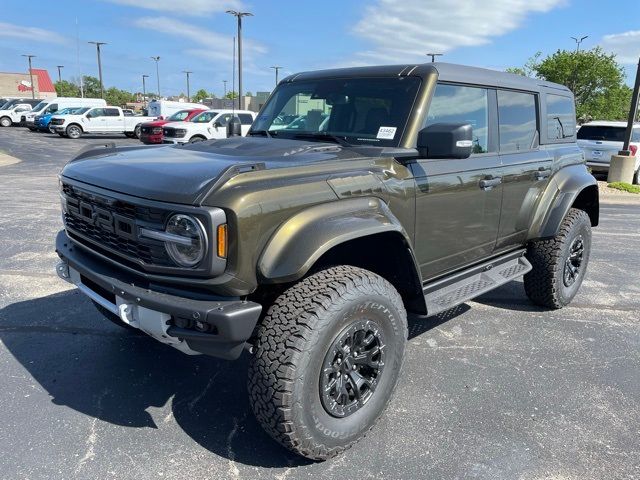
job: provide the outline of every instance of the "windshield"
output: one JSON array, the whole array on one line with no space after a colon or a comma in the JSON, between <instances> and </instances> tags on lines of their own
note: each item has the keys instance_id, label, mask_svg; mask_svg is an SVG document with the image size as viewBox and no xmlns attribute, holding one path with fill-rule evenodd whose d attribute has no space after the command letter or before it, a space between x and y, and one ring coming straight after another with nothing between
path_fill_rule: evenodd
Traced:
<instances>
[{"instance_id":1,"label":"windshield","mask_svg":"<svg viewBox=\"0 0 640 480\"><path fill-rule=\"evenodd\" d=\"M182 110L175 113L168 118L168 121L182 121L186 118L187 118L190 112L189 110Z\"/></svg>"},{"instance_id":2,"label":"windshield","mask_svg":"<svg viewBox=\"0 0 640 480\"><path fill-rule=\"evenodd\" d=\"M212 111L207 111L198 115L191 120L191 122L196 123L207 123L214 119L219 113L220 112Z\"/></svg>"},{"instance_id":3,"label":"windshield","mask_svg":"<svg viewBox=\"0 0 640 480\"><path fill-rule=\"evenodd\" d=\"M341 137L350 144L371 144L379 146L397 146L399 142L412 107L421 81L416 77L390 77L386 78L364 78L330 79L294 82L280 85L253 124L252 131L267 131L278 137L291 138L315 135Z\"/></svg>"},{"instance_id":4,"label":"windshield","mask_svg":"<svg viewBox=\"0 0 640 480\"><path fill-rule=\"evenodd\" d=\"M597 140L606 141L623 142L626 129L625 127L606 126L588 125L584 125L577 131L577 139L582 140Z\"/></svg>"},{"instance_id":5,"label":"windshield","mask_svg":"<svg viewBox=\"0 0 640 480\"><path fill-rule=\"evenodd\" d=\"M32 112L37 112L43 110L49 103L45 101L38 103L32 110Z\"/></svg>"}]
</instances>

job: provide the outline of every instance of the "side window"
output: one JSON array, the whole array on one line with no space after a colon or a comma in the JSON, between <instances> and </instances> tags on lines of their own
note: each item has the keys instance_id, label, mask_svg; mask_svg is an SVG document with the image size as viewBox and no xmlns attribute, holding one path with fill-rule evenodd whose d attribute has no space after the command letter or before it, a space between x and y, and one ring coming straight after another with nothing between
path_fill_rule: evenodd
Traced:
<instances>
[{"instance_id":1,"label":"side window","mask_svg":"<svg viewBox=\"0 0 640 480\"><path fill-rule=\"evenodd\" d=\"M100 108L97 108L90 110L87 115L87 117L91 118L95 118L105 116L104 111L104 109Z\"/></svg>"},{"instance_id":2,"label":"side window","mask_svg":"<svg viewBox=\"0 0 640 480\"><path fill-rule=\"evenodd\" d=\"M58 105L56 104L50 104L45 113L56 113L58 110Z\"/></svg>"},{"instance_id":3,"label":"side window","mask_svg":"<svg viewBox=\"0 0 640 480\"><path fill-rule=\"evenodd\" d=\"M473 153L488 153L489 110L488 89L456 85L438 84L434 93L425 123L425 127L437 123L462 123L471 124L473 131Z\"/></svg>"},{"instance_id":4,"label":"side window","mask_svg":"<svg viewBox=\"0 0 640 480\"><path fill-rule=\"evenodd\" d=\"M635 143L640 143L640 129L636 128L635 127L632 131L632 134L631 141Z\"/></svg>"},{"instance_id":5,"label":"side window","mask_svg":"<svg viewBox=\"0 0 640 480\"><path fill-rule=\"evenodd\" d=\"M253 117L249 114L243 113L238 114L238 115L242 125L251 125L253 122Z\"/></svg>"},{"instance_id":6,"label":"side window","mask_svg":"<svg viewBox=\"0 0 640 480\"><path fill-rule=\"evenodd\" d=\"M498 90L498 103L499 132L500 142L500 152L505 153L524 151L529 150L536 147L537 133L537 124L536 101L534 94Z\"/></svg>"},{"instance_id":7,"label":"side window","mask_svg":"<svg viewBox=\"0 0 640 480\"><path fill-rule=\"evenodd\" d=\"M226 126L231 118L233 116L230 114L222 114L217 118L216 122L220 124L221 126L226 127Z\"/></svg>"},{"instance_id":8,"label":"side window","mask_svg":"<svg viewBox=\"0 0 640 480\"><path fill-rule=\"evenodd\" d=\"M570 97L566 97L558 95L548 94L546 96L547 118L547 136L549 140L558 140L575 137L576 129L575 114L573 101Z\"/></svg>"},{"instance_id":9,"label":"side window","mask_svg":"<svg viewBox=\"0 0 640 480\"><path fill-rule=\"evenodd\" d=\"M120 112L117 109L113 108L106 108L105 110L104 108L105 116L112 117L118 117L120 116Z\"/></svg>"}]
</instances>

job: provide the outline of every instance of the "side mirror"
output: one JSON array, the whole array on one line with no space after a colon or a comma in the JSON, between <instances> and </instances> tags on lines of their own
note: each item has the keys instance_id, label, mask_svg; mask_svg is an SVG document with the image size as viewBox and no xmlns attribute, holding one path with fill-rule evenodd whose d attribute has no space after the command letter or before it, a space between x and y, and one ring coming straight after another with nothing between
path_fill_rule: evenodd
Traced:
<instances>
[{"instance_id":1,"label":"side mirror","mask_svg":"<svg viewBox=\"0 0 640 480\"><path fill-rule=\"evenodd\" d=\"M222 127L222 126L221 122L217 121L213 123L213 127L217 129L221 127Z\"/></svg>"},{"instance_id":2,"label":"side mirror","mask_svg":"<svg viewBox=\"0 0 640 480\"><path fill-rule=\"evenodd\" d=\"M454 159L463 159L467 158L471 155L473 146L472 127L470 124L437 123L426 127L418 132L417 147L420 157L424 158L439 159L451 158Z\"/></svg>"},{"instance_id":3,"label":"side mirror","mask_svg":"<svg viewBox=\"0 0 640 480\"><path fill-rule=\"evenodd\" d=\"M234 117L229 120L229 121L227 125L227 138L231 137L240 136L242 135L241 127L241 123L238 117Z\"/></svg>"}]
</instances>

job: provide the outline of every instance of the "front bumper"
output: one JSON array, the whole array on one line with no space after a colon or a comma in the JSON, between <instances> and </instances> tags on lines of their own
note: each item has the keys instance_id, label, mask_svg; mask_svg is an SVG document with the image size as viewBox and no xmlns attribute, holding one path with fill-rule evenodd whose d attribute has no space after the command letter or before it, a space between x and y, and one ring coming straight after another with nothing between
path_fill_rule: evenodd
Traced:
<instances>
[{"instance_id":1,"label":"front bumper","mask_svg":"<svg viewBox=\"0 0 640 480\"><path fill-rule=\"evenodd\" d=\"M151 285L142 285L140 280L99 260L73 243L62 230L56 237L56 251L61 259L56 271L62 279L77 286L82 292L132 326L140 329L160 341L189 354L200 353L226 359L238 358L252 334L262 309L260 304L235 298L211 296L205 300L175 293L165 293ZM179 326L199 323L206 325L206 332Z\"/></svg>"},{"instance_id":2,"label":"front bumper","mask_svg":"<svg viewBox=\"0 0 640 480\"><path fill-rule=\"evenodd\" d=\"M163 137L162 143L165 144L178 144L187 143L186 137L178 137L180 138L172 137Z\"/></svg>"},{"instance_id":3,"label":"front bumper","mask_svg":"<svg viewBox=\"0 0 640 480\"><path fill-rule=\"evenodd\" d=\"M160 134L141 134L140 139L141 142L145 144L159 144L163 143L163 135L162 133Z\"/></svg>"}]
</instances>

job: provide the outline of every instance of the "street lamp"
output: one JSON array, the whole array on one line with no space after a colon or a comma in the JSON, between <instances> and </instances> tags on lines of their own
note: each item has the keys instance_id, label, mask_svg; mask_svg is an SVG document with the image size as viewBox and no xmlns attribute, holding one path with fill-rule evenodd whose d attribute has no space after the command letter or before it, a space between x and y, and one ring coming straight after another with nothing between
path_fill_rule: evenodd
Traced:
<instances>
[{"instance_id":1,"label":"street lamp","mask_svg":"<svg viewBox=\"0 0 640 480\"><path fill-rule=\"evenodd\" d=\"M62 81L61 76L61 69L65 67L62 65L57 65L58 73L58 78L59 76L58 82L60 82Z\"/></svg>"},{"instance_id":2,"label":"street lamp","mask_svg":"<svg viewBox=\"0 0 640 480\"><path fill-rule=\"evenodd\" d=\"M32 60L35 56L36 55L22 54L23 57L27 57L28 58L29 72L31 85L32 95L32 99L35 99L35 87L33 82L32 65Z\"/></svg>"},{"instance_id":3,"label":"street lamp","mask_svg":"<svg viewBox=\"0 0 640 480\"><path fill-rule=\"evenodd\" d=\"M227 86L228 80L223 80L224 88L224 94L223 98L226 98L227 92Z\"/></svg>"},{"instance_id":4,"label":"street lamp","mask_svg":"<svg viewBox=\"0 0 640 480\"><path fill-rule=\"evenodd\" d=\"M89 44L94 44L96 45L97 53L97 57L99 74L100 90L101 98L104 98L104 92L102 72L101 61L101 48L100 50L101 45L106 45L106 43L104 42L90 41Z\"/></svg>"},{"instance_id":5,"label":"street lamp","mask_svg":"<svg viewBox=\"0 0 640 480\"><path fill-rule=\"evenodd\" d=\"M279 70L283 68L284 67L278 66L271 66L270 68L275 70L275 83L276 87L278 83L278 76Z\"/></svg>"},{"instance_id":6,"label":"street lamp","mask_svg":"<svg viewBox=\"0 0 640 480\"><path fill-rule=\"evenodd\" d=\"M576 43L577 44L576 48L576 52L579 52L581 43L590 36L587 35L580 38L575 37L571 37Z\"/></svg>"},{"instance_id":7,"label":"street lamp","mask_svg":"<svg viewBox=\"0 0 640 480\"><path fill-rule=\"evenodd\" d=\"M226 13L230 14L237 17L238 56L238 88L240 109L243 107L242 103L242 97L243 93L242 86L242 42L241 38L242 24L242 17L249 16L253 16L253 14L249 12L241 12L233 10L227 10Z\"/></svg>"},{"instance_id":8,"label":"street lamp","mask_svg":"<svg viewBox=\"0 0 640 480\"><path fill-rule=\"evenodd\" d=\"M441 53L427 53L426 55L431 57L431 62L434 63L435 61L435 57L442 56L444 55Z\"/></svg>"},{"instance_id":9,"label":"street lamp","mask_svg":"<svg viewBox=\"0 0 640 480\"><path fill-rule=\"evenodd\" d=\"M158 96L158 100L160 100L160 89L159 70L158 63L160 59L160 56L153 56L150 58L156 62L157 86Z\"/></svg>"},{"instance_id":10,"label":"street lamp","mask_svg":"<svg viewBox=\"0 0 640 480\"><path fill-rule=\"evenodd\" d=\"M147 104L146 103L146 83L145 79L150 77L148 76L150 75L143 74L142 77L143 95L143 103Z\"/></svg>"},{"instance_id":11,"label":"street lamp","mask_svg":"<svg viewBox=\"0 0 640 480\"><path fill-rule=\"evenodd\" d=\"M189 78L190 80L190 74L194 72L190 71L184 71L182 72L186 74L187 93L187 102L190 102L190 83Z\"/></svg>"}]
</instances>

